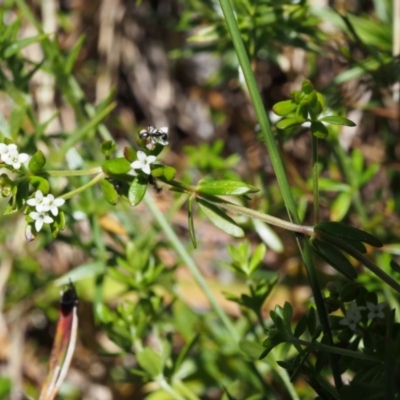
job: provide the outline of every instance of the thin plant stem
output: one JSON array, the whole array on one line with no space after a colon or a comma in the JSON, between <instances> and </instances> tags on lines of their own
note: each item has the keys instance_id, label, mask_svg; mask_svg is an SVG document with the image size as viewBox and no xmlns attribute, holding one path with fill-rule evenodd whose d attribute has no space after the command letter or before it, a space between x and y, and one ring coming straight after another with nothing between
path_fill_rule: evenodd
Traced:
<instances>
[{"instance_id":1,"label":"thin plant stem","mask_svg":"<svg viewBox=\"0 0 400 400\"><path fill-rule=\"evenodd\" d=\"M104 178L104 174L105 173L101 172L91 180L87 183L79 187L78 188L66 193L60 197L66 200L74 196L75 195L84 191L90 187L94 185L98 182L103 178Z\"/></svg>"},{"instance_id":2,"label":"thin plant stem","mask_svg":"<svg viewBox=\"0 0 400 400\"><path fill-rule=\"evenodd\" d=\"M300 219L298 215L297 210L290 188L270 125L247 54L232 8L232 4L230 0L219 0L236 52L255 110L262 133L263 132L265 141L277 179L288 213L289 220L300 225ZM306 241L301 242L297 239L300 252L304 255L303 259L321 323L325 337L330 345L333 345L333 339L328 318L319 284L317 277L316 270L311 257L311 251L309 243ZM335 356L330 356L330 361L336 388L338 389L343 385L342 382L339 366ZM301 244L304 244L304 252L302 251Z\"/></svg>"},{"instance_id":3,"label":"thin plant stem","mask_svg":"<svg viewBox=\"0 0 400 400\"><path fill-rule=\"evenodd\" d=\"M161 213L148 193L146 193L144 200L159 225L168 239L191 273L197 283L203 291L215 312L218 316L235 343L238 343L240 339L239 335L231 321L216 299L209 287L206 281L200 272L198 267L193 260L173 230L163 214Z\"/></svg>"},{"instance_id":4,"label":"thin plant stem","mask_svg":"<svg viewBox=\"0 0 400 400\"><path fill-rule=\"evenodd\" d=\"M292 223L270 215L269 214L265 214L255 210L247 208L243 206L225 202L225 201L218 202L213 200L208 197L204 197L205 200L218 206L226 209L232 212L250 217L264 222L268 224L272 225L294 232L304 234L310 236L314 234L314 228L311 226L300 225Z\"/></svg>"},{"instance_id":5,"label":"thin plant stem","mask_svg":"<svg viewBox=\"0 0 400 400\"><path fill-rule=\"evenodd\" d=\"M319 176L318 157L318 138L312 135L312 172L313 190L313 194L314 216L314 224L318 223L320 219L319 208L319 191L318 180Z\"/></svg>"},{"instance_id":6,"label":"thin plant stem","mask_svg":"<svg viewBox=\"0 0 400 400\"><path fill-rule=\"evenodd\" d=\"M81 176L97 174L103 171L101 167L94 167L94 168L78 170L46 170L46 175L54 177L64 177Z\"/></svg>"}]
</instances>

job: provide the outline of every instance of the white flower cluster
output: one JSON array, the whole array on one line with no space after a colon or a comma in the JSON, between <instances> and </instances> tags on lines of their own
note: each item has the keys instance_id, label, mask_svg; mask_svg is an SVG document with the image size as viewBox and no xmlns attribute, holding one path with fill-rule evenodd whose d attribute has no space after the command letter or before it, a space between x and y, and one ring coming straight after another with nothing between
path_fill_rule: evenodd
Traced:
<instances>
[{"instance_id":1,"label":"white flower cluster","mask_svg":"<svg viewBox=\"0 0 400 400\"><path fill-rule=\"evenodd\" d=\"M18 169L20 168L22 163L26 162L29 158L29 155L25 153L19 153L16 145L14 144L10 144L0 143L0 157L1 161L8 165L12 165L14 169Z\"/></svg>"},{"instance_id":2,"label":"white flower cluster","mask_svg":"<svg viewBox=\"0 0 400 400\"><path fill-rule=\"evenodd\" d=\"M345 316L340 322L341 325L347 325L351 330L355 331L357 324L361 321L362 317L361 315L361 311L367 308L368 312L367 318L369 319L380 318L384 318L384 314L383 310L386 306L386 302L382 302L376 305L371 302L367 302L367 307L362 306L358 306L356 302L353 301L350 305L346 312Z\"/></svg>"},{"instance_id":3,"label":"white flower cluster","mask_svg":"<svg viewBox=\"0 0 400 400\"><path fill-rule=\"evenodd\" d=\"M37 190L34 197L27 200L27 204L32 207L35 207L36 211L31 212L29 215L35 222L35 228L38 233L40 231L44 223L50 224L55 220L48 214L50 211L53 216L58 216L58 208L62 206L65 202L65 200L61 198L56 198L51 194L44 196L40 190Z\"/></svg>"}]
</instances>

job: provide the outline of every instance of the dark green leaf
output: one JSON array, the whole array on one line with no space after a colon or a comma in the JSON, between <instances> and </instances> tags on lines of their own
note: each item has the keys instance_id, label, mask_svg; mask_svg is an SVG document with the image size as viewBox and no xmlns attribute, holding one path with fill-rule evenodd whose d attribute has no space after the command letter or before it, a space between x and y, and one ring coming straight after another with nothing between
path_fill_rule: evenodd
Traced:
<instances>
[{"instance_id":1,"label":"dark green leaf","mask_svg":"<svg viewBox=\"0 0 400 400\"><path fill-rule=\"evenodd\" d=\"M308 317L306 313L305 315L303 315L297 323L297 324L294 331L294 336L298 338L304 333L307 327L308 319Z\"/></svg>"},{"instance_id":2,"label":"dark green leaf","mask_svg":"<svg viewBox=\"0 0 400 400\"><path fill-rule=\"evenodd\" d=\"M102 165L102 168L104 172L116 175L124 174L130 171L131 170L131 166L129 162L123 157L119 158L117 158L109 160L104 161Z\"/></svg>"},{"instance_id":3,"label":"dark green leaf","mask_svg":"<svg viewBox=\"0 0 400 400\"><path fill-rule=\"evenodd\" d=\"M224 213L224 212L214 205L202 199L196 198L197 202L199 206L204 213L211 222L219 228L229 234L235 237L243 237L244 235L243 229L239 227L234 220Z\"/></svg>"},{"instance_id":4,"label":"dark green leaf","mask_svg":"<svg viewBox=\"0 0 400 400\"><path fill-rule=\"evenodd\" d=\"M400 266L396 261L392 259L390 262L390 265L393 271L399 273L400 273Z\"/></svg>"},{"instance_id":5,"label":"dark green leaf","mask_svg":"<svg viewBox=\"0 0 400 400\"><path fill-rule=\"evenodd\" d=\"M315 307L311 307L308 312L307 324L308 330L312 337L315 334L317 325L317 319L316 312L314 308Z\"/></svg>"},{"instance_id":6,"label":"dark green leaf","mask_svg":"<svg viewBox=\"0 0 400 400\"><path fill-rule=\"evenodd\" d=\"M80 51L84 43L85 37L84 35L81 35L75 43L73 47L69 51L69 53L65 63L65 67L64 70L66 75L70 75L74 66Z\"/></svg>"},{"instance_id":7,"label":"dark green leaf","mask_svg":"<svg viewBox=\"0 0 400 400\"><path fill-rule=\"evenodd\" d=\"M329 124L343 125L353 127L357 125L349 119L337 116L325 116L327 117L320 118L319 121L324 122L331 123Z\"/></svg>"},{"instance_id":8,"label":"dark green leaf","mask_svg":"<svg viewBox=\"0 0 400 400\"><path fill-rule=\"evenodd\" d=\"M360 287L359 285L355 283L350 282L343 286L343 287L340 291L340 299L344 302L350 302L356 299L360 293Z\"/></svg>"},{"instance_id":9,"label":"dark green leaf","mask_svg":"<svg viewBox=\"0 0 400 400\"><path fill-rule=\"evenodd\" d=\"M131 184L129 189L128 196L129 203L133 206L135 206L141 202L146 192L148 184L148 180L144 177L140 175L134 178Z\"/></svg>"},{"instance_id":10,"label":"dark green leaf","mask_svg":"<svg viewBox=\"0 0 400 400\"><path fill-rule=\"evenodd\" d=\"M119 195L115 188L113 184L111 183L106 179L102 179L100 182L100 186L104 197L106 201L113 205L117 203Z\"/></svg>"},{"instance_id":11,"label":"dark green leaf","mask_svg":"<svg viewBox=\"0 0 400 400\"><path fill-rule=\"evenodd\" d=\"M38 150L32 157L29 162L28 166L30 170L34 173L38 172L39 171L44 167L46 163L46 159L42 151Z\"/></svg>"},{"instance_id":12,"label":"dark green leaf","mask_svg":"<svg viewBox=\"0 0 400 400\"><path fill-rule=\"evenodd\" d=\"M311 124L310 129L313 135L318 138L322 139L326 138L329 134L329 132L326 126L321 122L317 121L313 121Z\"/></svg>"},{"instance_id":13,"label":"dark green leaf","mask_svg":"<svg viewBox=\"0 0 400 400\"><path fill-rule=\"evenodd\" d=\"M330 235L338 237L343 239L363 242L375 247L382 247L382 242L370 234L366 232L348 225L338 222L319 222L314 228L315 232L321 231Z\"/></svg>"},{"instance_id":14,"label":"dark green leaf","mask_svg":"<svg viewBox=\"0 0 400 400\"><path fill-rule=\"evenodd\" d=\"M317 254L319 255L333 267L347 277L352 280L358 276L356 271L350 262L342 252L332 245L328 243L315 238L311 241L312 246Z\"/></svg>"},{"instance_id":15,"label":"dark green leaf","mask_svg":"<svg viewBox=\"0 0 400 400\"><path fill-rule=\"evenodd\" d=\"M197 243L195 233L193 218L193 204L194 196L190 196L188 200L188 219L189 231L192 243L194 248L197 248Z\"/></svg>"},{"instance_id":16,"label":"dark green leaf","mask_svg":"<svg viewBox=\"0 0 400 400\"><path fill-rule=\"evenodd\" d=\"M226 180L218 180L214 181L206 180L201 180L198 184L196 190L198 193L212 195L229 195L236 196L243 195L247 193L256 193L259 189L243 182L238 181Z\"/></svg>"}]
</instances>

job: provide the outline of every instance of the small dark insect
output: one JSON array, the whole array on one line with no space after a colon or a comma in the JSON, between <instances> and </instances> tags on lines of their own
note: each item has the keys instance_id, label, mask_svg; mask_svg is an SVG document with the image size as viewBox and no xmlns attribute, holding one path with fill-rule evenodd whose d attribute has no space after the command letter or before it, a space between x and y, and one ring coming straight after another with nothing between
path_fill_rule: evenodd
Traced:
<instances>
[{"instance_id":1,"label":"small dark insect","mask_svg":"<svg viewBox=\"0 0 400 400\"><path fill-rule=\"evenodd\" d=\"M139 134L140 139L145 140L153 144L160 144L164 146L168 145L168 127L163 127L159 129L156 128L151 126L147 126L149 127L146 129L141 130Z\"/></svg>"}]
</instances>

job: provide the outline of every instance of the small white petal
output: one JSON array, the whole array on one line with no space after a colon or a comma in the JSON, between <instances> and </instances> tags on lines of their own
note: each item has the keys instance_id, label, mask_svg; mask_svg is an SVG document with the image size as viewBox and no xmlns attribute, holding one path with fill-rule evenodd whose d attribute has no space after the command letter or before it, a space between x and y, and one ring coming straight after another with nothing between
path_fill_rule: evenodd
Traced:
<instances>
[{"instance_id":1,"label":"small white petal","mask_svg":"<svg viewBox=\"0 0 400 400\"><path fill-rule=\"evenodd\" d=\"M142 168L142 171L148 175L151 173L150 165L148 164L143 164L141 170Z\"/></svg>"},{"instance_id":2,"label":"small white petal","mask_svg":"<svg viewBox=\"0 0 400 400\"><path fill-rule=\"evenodd\" d=\"M146 160L147 156L144 152L140 151L139 152L138 150L137 155L138 160L142 162L142 161Z\"/></svg>"},{"instance_id":3,"label":"small white petal","mask_svg":"<svg viewBox=\"0 0 400 400\"><path fill-rule=\"evenodd\" d=\"M149 155L146 160L148 164L149 164L153 163L156 159L157 157L153 155Z\"/></svg>"},{"instance_id":4,"label":"small white petal","mask_svg":"<svg viewBox=\"0 0 400 400\"><path fill-rule=\"evenodd\" d=\"M9 153L10 152L18 152L17 149L17 145L12 143L12 144L7 145Z\"/></svg>"},{"instance_id":5,"label":"small white petal","mask_svg":"<svg viewBox=\"0 0 400 400\"><path fill-rule=\"evenodd\" d=\"M51 217L47 215L44 215L43 219L44 223L50 224L50 223L54 222L54 219Z\"/></svg>"},{"instance_id":6,"label":"small white petal","mask_svg":"<svg viewBox=\"0 0 400 400\"><path fill-rule=\"evenodd\" d=\"M138 160L135 161L131 163L131 168L134 169L141 169L142 167L142 162Z\"/></svg>"},{"instance_id":7,"label":"small white petal","mask_svg":"<svg viewBox=\"0 0 400 400\"><path fill-rule=\"evenodd\" d=\"M8 152L8 146L4 143L0 143L0 154L4 154L4 153Z\"/></svg>"},{"instance_id":8,"label":"small white petal","mask_svg":"<svg viewBox=\"0 0 400 400\"><path fill-rule=\"evenodd\" d=\"M18 156L18 160L20 163L24 163L25 162L29 159L29 155L25 153L20 153Z\"/></svg>"},{"instance_id":9,"label":"small white petal","mask_svg":"<svg viewBox=\"0 0 400 400\"><path fill-rule=\"evenodd\" d=\"M165 133L168 133L169 128L167 127L162 127L160 128L159 129L159 130Z\"/></svg>"},{"instance_id":10,"label":"small white petal","mask_svg":"<svg viewBox=\"0 0 400 400\"><path fill-rule=\"evenodd\" d=\"M56 198L53 203L58 207L62 207L60 206L64 205L65 201L65 199L61 198Z\"/></svg>"},{"instance_id":11,"label":"small white petal","mask_svg":"<svg viewBox=\"0 0 400 400\"><path fill-rule=\"evenodd\" d=\"M35 222L35 228L37 232L39 232L43 226L43 219L39 218L41 219L37 219Z\"/></svg>"},{"instance_id":12,"label":"small white petal","mask_svg":"<svg viewBox=\"0 0 400 400\"><path fill-rule=\"evenodd\" d=\"M38 218L40 214L37 212L34 211L29 214L29 216L34 220L38 219Z\"/></svg>"},{"instance_id":13,"label":"small white petal","mask_svg":"<svg viewBox=\"0 0 400 400\"><path fill-rule=\"evenodd\" d=\"M58 215L58 207L54 205L50 207L50 210L53 215L56 216Z\"/></svg>"}]
</instances>

